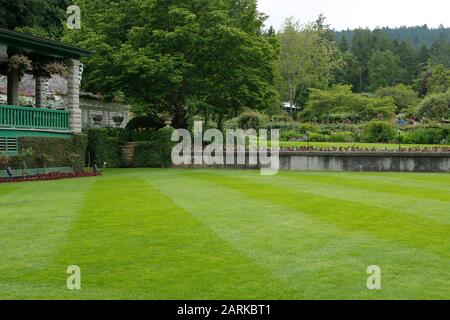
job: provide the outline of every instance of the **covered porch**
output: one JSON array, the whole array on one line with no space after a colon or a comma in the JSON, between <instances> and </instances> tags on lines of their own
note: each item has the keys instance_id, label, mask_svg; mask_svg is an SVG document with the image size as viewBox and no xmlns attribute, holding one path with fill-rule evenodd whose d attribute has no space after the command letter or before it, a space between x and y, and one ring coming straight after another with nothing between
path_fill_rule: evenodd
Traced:
<instances>
[{"instance_id":1,"label":"covered porch","mask_svg":"<svg viewBox=\"0 0 450 320\"><path fill-rule=\"evenodd\" d=\"M80 48L42 38L7 30L0 29L0 74L7 76L7 104L0 104L0 153L1 151L2 141L23 136L67 136L72 134L81 133L82 128L80 102L80 83L81 79L80 58L90 56L91 52ZM63 68L68 85L65 105L57 110L49 108L46 101L46 83L53 73L55 66ZM26 105L20 102L19 91L20 79L25 74L32 74L35 80L35 105Z\"/></svg>"}]
</instances>

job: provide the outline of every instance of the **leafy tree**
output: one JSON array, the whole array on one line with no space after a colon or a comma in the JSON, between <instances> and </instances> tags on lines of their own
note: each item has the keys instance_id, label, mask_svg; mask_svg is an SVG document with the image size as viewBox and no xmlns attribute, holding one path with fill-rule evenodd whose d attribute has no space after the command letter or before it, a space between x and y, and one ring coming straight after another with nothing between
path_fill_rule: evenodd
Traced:
<instances>
[{"instance_id":1,"label":"leafy tree","mask_svg":"<svg viewBox=\"0 0 450 320\"><path fill-rule=\"evenodd\" d=\"M417 109L416 115L420 118L424 117L430 119L439 121L445 119L450 119L450 90L447 90L445 93L431 94L424 98L420 103Z\"/></svg>"},{"instance_id":2,"label":"leafy tree","mask_svg":"<svg viewBox=\"0 0 450 320\"><path fill-rule=\"evenodd\" d=\"M309 100L302 115L306 120L315 121L350 121L354 122L371 120L375 118L382 119L390 119L394 116L395 105L392 97L375 97L353 93L351 86L345 85L338 85L329 90L311 89Z\"/></svg>"},{"instance_id":3,"label":"leafy tree","mask_svg":"<svg viewBox=\"0 0 450 320\"><path fill-rule=\"evenodd\" d=\"M393 97L396 108L396 115L406 110L411 107L415 106L418 102L417 93L409 86L402 84L400 84L394 87L388 87L380 88L374 93L380 97Z\"/></svg>"},{"instance_id":4,"label":"leafy tree","mask_svg":"<svg viewBox=\"0 0 450 320\"><path fill-rule=\"evenodd\" d=\"M342 53L346 53L350 48L348 41L344 34L343 34L341 38L338 43L338 47L341 51Z\"/></svg>"},{"instance_id":5,"label":"leafy tree","mask_svg":"<svg viewBox=\"0 0 450 320\"><path fill-rule=\"evenodd\" d=\"M195 113L214 114L219 125L227 118L232 117L245 108L264 109L275 99L275 63L277 52L274 38L263 34L262 29L264 20L256 9L256 0L119 0L78 0L83 12L83 30L68 33L67 40L93 50L97 53L86 61L86 90L102 93L111 98L122 90L137 114L153 114L170 113L173 118L172 123L175 128L187 127L189 118Z\"/></svg>"},{"instance_id":6,"label":"leafy tree","mask_svg":"<svg viewBox=\"0 0 450 320\"><path fill-rule=\"evenodd\" d=\"M354 36L352 42L351 50L358 62L358 69L359 79L357 89L358 92L363 92L366 88L368 81L369 76L368 71L368 62L372 52L372 42L371 31L367 29L359 29L355 31Z\"/></svg>"},{"instance_id":7,"label":"leafy tree","mask_svg":"<svg viewBox=\"0 0 450 320\"><path fill-rule=\"evenodd\" d=\"M450 74L449 70L442 65L427 65L421 73L420 77L416 81L415 86L417 90L419 97L423 97L430 93L441 93L446 91L450 86Z\"/></svg>"},{"instance_id":8,"label":"leafy tree","mask_svg":"<svg viewBox=\"0 0 450 320\"><path fill-rule=\"evenodd\" d=\"M297 101L302 101L307 94L307 90L311 87L320 88L326 88L334 78L334 70L340 63L337 46L334 42L329 40L328 32L323 21L323 17L319 17L315 24L310 24L302 27L299 22L291 18L286 20L282 30L277 36L279 42L281 47L281 51L278 68L283 80L283 96L291 105L295 105Z\"/></svg>"},{"instance_id":9,"label":"leafy tree","mask_svg":"<svg viewBox=\"0 0 450 320\"><path fill-rule=\"evenodd\" d=\"M394 43L391 39L383 30L379 29L375 29L371 34L372 38L371 39L371 49L375 51L385 51L389 50L393 51L395 42L397 42L395 39Z\"/></svg>"},{"instance_id":10,"label":"leafy tree","mask_svg":"<svg viewBox=\"0 0 450 320\"><path fill-rule=\"evenodd\" d=\"M11 30L15 30L33 34L36 35L50 37L56 39L60 38L64 29L63 26L63 20L65 20L65 16L66 8L73 2L69 0L0 0L0 28L5 28Z\"/></svg>"},{"instance_id":11,"label":"leafy tree","mask_svg":"<svg viewBox=\"0 0 450 320\"><path fill-rule=\"evenodd\" d=\"M386 86L392 86L398 81L400 72L400 61L399 57L395 55L392 51L388 50L383 52L379 51L375 51L369 61L368 66L370 85L370 90L375 90L378 88Z\"/></svg>"},{"instance_id":12,"label":"leafy tree","mask_svg":"<svg viewBox=\"0 0 450 320\"><path fill-rule=\"evenodd\" d=\"M336 83L345 84L351 85L354 88L359 86L360 76L360 70L359 63L355 55L350 51L346 51L342 56L343 63L341 67L336 69L335 72Z\"/></svg>"},{"instance_id":13,"label":"leafy tree","mask_svg":"<svg viewBox=\"0 0 450 320\"><path fill-rule=\"evenodd\" d=\"M400 43L396 51L396 53L400 59L400 64L401 72L400 81L406 84L411 84L413 80L417 78L418 72L418 60L417 55L415 50L409 43L404 41Z\"/></svg>"},{"instance_id":14,"label":"leafy tree","mask_svg":"<svg viewBox=\"0 0 450 320\"><path fill-rule=\"evenodd\" d=\"M441 64L448 68L450 68L450 41L447 39L449 38L447 34L443 33L441 33L439 37L433 44L431 48L431 62L434 64Z\"/></svg>"},{"instance_id":15,"label":"leafy tree","mask_svg":"<svg viewBox=\"0 0 450 320\"><path fill-rule=\"evenodd\" d=\"M433 68L431 75L428 82L428 92L431 93L442 93L446 91L450 88L450 70L446 69L443 65L438 65Z\"/></svg>"},{"instance_id":16,"label":"leafy tree","mask_svg":"<svg viewBox=\"0 0 450 320\"><path fill-rule=\"evenodd\" d=\"M422 64L427 64L431 56L430 54L430 50L424 44L419 50L417 57L418 57L418 62Z\"/></svg>"}]
</instances>

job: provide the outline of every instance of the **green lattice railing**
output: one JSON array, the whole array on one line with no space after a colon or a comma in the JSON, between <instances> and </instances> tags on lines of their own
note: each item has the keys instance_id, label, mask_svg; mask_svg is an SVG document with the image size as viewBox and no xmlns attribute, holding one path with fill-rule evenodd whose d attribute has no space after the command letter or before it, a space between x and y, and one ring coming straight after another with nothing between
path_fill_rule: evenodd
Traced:
<instances>
[{"instance_id":1,"label":"green lattice railing","mask_svg":"<svg viewBox=\"0 0 450 320\"><path fill-rule=\"evenodd\" d=\"M69 112L60 110L54 110L35 108L14 106L0 105L0 127L36 129L59 130L70 130L69 119Z\"/></svg>"}]
</instances>

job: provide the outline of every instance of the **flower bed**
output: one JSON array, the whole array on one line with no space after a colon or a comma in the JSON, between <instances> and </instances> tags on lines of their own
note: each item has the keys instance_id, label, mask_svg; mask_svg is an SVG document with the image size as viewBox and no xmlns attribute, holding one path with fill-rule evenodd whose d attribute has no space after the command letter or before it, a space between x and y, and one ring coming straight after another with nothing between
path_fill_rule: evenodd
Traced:
<instances>
[{"instance_id":1,"label":"flower bed","mask_svg":"<svg viewBox=\"0 0 450 320\"><path fill-rule=\"evenodd\" d=\"M5 178L0 178L0 183L7 183L20 182L35 181L56 180L72 178L77 178L88 177L101 176L101 173L97 172L79 172L75 173L55 173L41 174L30 176L21 177Z\"/></svg>"},{"instance_id":2,"label":"flower bed","mask_svg":"<svg viewBox=\"0 0 450 320\"><path fill-rule=\"evenodd\" d=\"M444 147L426 147L422 148L416 147L400 147L400 149L386 148L371 148L355 146L341 147L323 147L309 146L311 147L304 146L299 147L286 147L280 148L280 151L308 152L395 152L393 151L408 153L450 153L450 147L442 146Z\"/></svg>"}]
</instances>

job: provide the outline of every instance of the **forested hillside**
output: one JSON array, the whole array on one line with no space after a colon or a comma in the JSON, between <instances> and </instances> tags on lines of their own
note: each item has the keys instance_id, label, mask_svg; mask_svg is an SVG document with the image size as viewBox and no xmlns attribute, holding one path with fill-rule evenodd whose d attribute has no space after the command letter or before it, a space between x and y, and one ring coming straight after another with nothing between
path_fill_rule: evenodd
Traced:
<instances>
[{"instance_id":1,"label":"forested hillside","mask_svg":"<svg viewBox=\"0 0 450 320\"><path fill-rule=\"evenodd\" d=\"M446 28L442 27L438 28L430 28L426 25L421 26L407 27L405 26L397 28L390 28L384 27L379 29L393 40L404 41L408 41L413 47L418 48L425 46L431 48L432 44L437 40L444 35L445 37L450 38L450 28ZM341 39L343 35L349 44L351 44L356 30L344 30L335 32L336 36L336 39Z\"/></svg>"}]
</instances>

